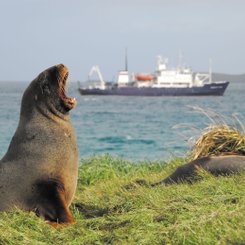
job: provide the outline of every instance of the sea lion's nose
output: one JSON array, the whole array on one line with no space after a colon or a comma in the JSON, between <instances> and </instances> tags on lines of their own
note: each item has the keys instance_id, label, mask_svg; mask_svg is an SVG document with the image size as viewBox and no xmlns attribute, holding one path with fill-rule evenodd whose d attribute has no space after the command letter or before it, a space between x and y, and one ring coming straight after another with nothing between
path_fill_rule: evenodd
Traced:
<instances>
[{"instance_id":1,"label":"sea lion's nose","mask_svg":"<svg viewBox=\"0 0 245 245\"><path fill-rule=\"evenodd\" d=\"M62 68L64 68L66 66L62 64L58 64L57 67Z\"/></svg>"},{"instance_id":2,"label":"sea lion's nose","mask_svg":"<svg viewBox=\"0 0 245 245\"><path fill-rule=\"evenodd\" d=\"M63 64L60 64L56 65L57 70L56 68L57 72L61 73L59 72L61 72L65 74L65 73L69 72L69 69Z\"/></svg>"}]
</instances>

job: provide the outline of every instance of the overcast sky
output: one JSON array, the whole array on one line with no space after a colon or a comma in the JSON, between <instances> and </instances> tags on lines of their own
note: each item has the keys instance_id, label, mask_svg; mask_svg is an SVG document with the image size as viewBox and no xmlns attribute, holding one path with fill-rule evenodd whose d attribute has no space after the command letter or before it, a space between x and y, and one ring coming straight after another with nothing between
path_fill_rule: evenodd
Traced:
<instances>
[{"instance_id":1,"label":"overcast sky","mask_svg":"<svg viewBox=\"0 0 245 245\"><path fill-rule=\"evenodd\" d=\"M125 46L128 50L129 72L152 72L155 68L156 56L160 54L169 58L171 67L178 63L178 57L180 50L184 57L184 62L189 65L196 71L208 71L209 58L212 58L213 68L215 72L238 74L245 73L245 0L79 0L0 0L0 80L31 80L44 69L58 63L63 63L69 67L71 74L70 79L74 81L87 79L88 72L93 65L98 64L105 79L112 80L120 69L124 69L124 58Z\"/></svg>"}]
</instances>

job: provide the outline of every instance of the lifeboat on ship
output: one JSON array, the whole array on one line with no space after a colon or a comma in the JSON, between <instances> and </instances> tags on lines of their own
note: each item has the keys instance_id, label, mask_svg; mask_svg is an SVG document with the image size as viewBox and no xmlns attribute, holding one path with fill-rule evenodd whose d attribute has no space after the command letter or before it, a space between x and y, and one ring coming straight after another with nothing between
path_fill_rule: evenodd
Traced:
<instances>
[{"instance_id":1,"label":"lifeboat on ship","mask_svg":"<svg viewBox=\"0 0 245 245\"><path fill-rule=\"evenodd\" d=\"M135 74L135 79L138 81L152 81L154 78L154 76L150 74L137 74L136 76Z\"/></svg>"}]
</instances>

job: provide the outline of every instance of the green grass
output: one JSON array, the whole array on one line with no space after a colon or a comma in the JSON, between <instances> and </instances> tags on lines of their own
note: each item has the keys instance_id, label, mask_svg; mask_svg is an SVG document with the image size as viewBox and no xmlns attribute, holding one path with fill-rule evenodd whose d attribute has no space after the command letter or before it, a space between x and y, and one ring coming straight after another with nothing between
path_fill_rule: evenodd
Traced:
<instances>
[{"instance_id":1,"label":"green grass","mask_svg":"<svg viewBox=\"0 0 245 245\"><path fill-rule=\"evenodd\" d=\"M71 208L77 224L60 229L56 229L49 226L40 218L36 217L35 214L16 210L6 213L0 213L0 244L245 244L245 174L227 177L214 177L206 173L201 173L203 179L191 185L186 184L167 186L160 186L153 188L146 185L140 185L135 182L140 179L144 179L147 183L161 180L175 169L178 165L183 164L184 159L177 159L169 163L159 162L152 162L132 163L122 159L117 159L107 155L98 157L92 157L83 161L79 171L78 189Z\"/></svg>"}]
</instances>

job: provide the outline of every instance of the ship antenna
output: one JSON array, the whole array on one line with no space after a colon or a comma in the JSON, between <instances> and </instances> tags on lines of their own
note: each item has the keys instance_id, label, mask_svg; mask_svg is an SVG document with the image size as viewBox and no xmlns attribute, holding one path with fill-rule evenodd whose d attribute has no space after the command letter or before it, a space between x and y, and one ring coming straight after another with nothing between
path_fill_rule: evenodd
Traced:
<instances>
[{"instance_id":1,"label":"ship antenna","mask_svg":"<svg viewBox=\"0 0 245 245\"><path fill-rule=\"evenodd\" d=\"M212 80L212 60L210 57L209 62L209 81L211 84Z\"/></svg>"},{"instance_id":2,"label":"ship antenna","mask_svg":"<svg viewBox=\"0 0 245 245\"><path fill-rule=\"evenodd\" d=\"M127 53L127 47L125 50L125 71L128 71L128 66Z\"/></svg>"},{"instance_id":3,"label":"ship antenna","mask_svg":"<svg viewBox=\"0 0 245 245\"><path fill-rule=\"evenodd\" d=\"M183 68L182 67L183 58L183 54L181 50L179 50L179 62L178 66L179 64L179 69Z\"/></svg>"}]
</instances>

